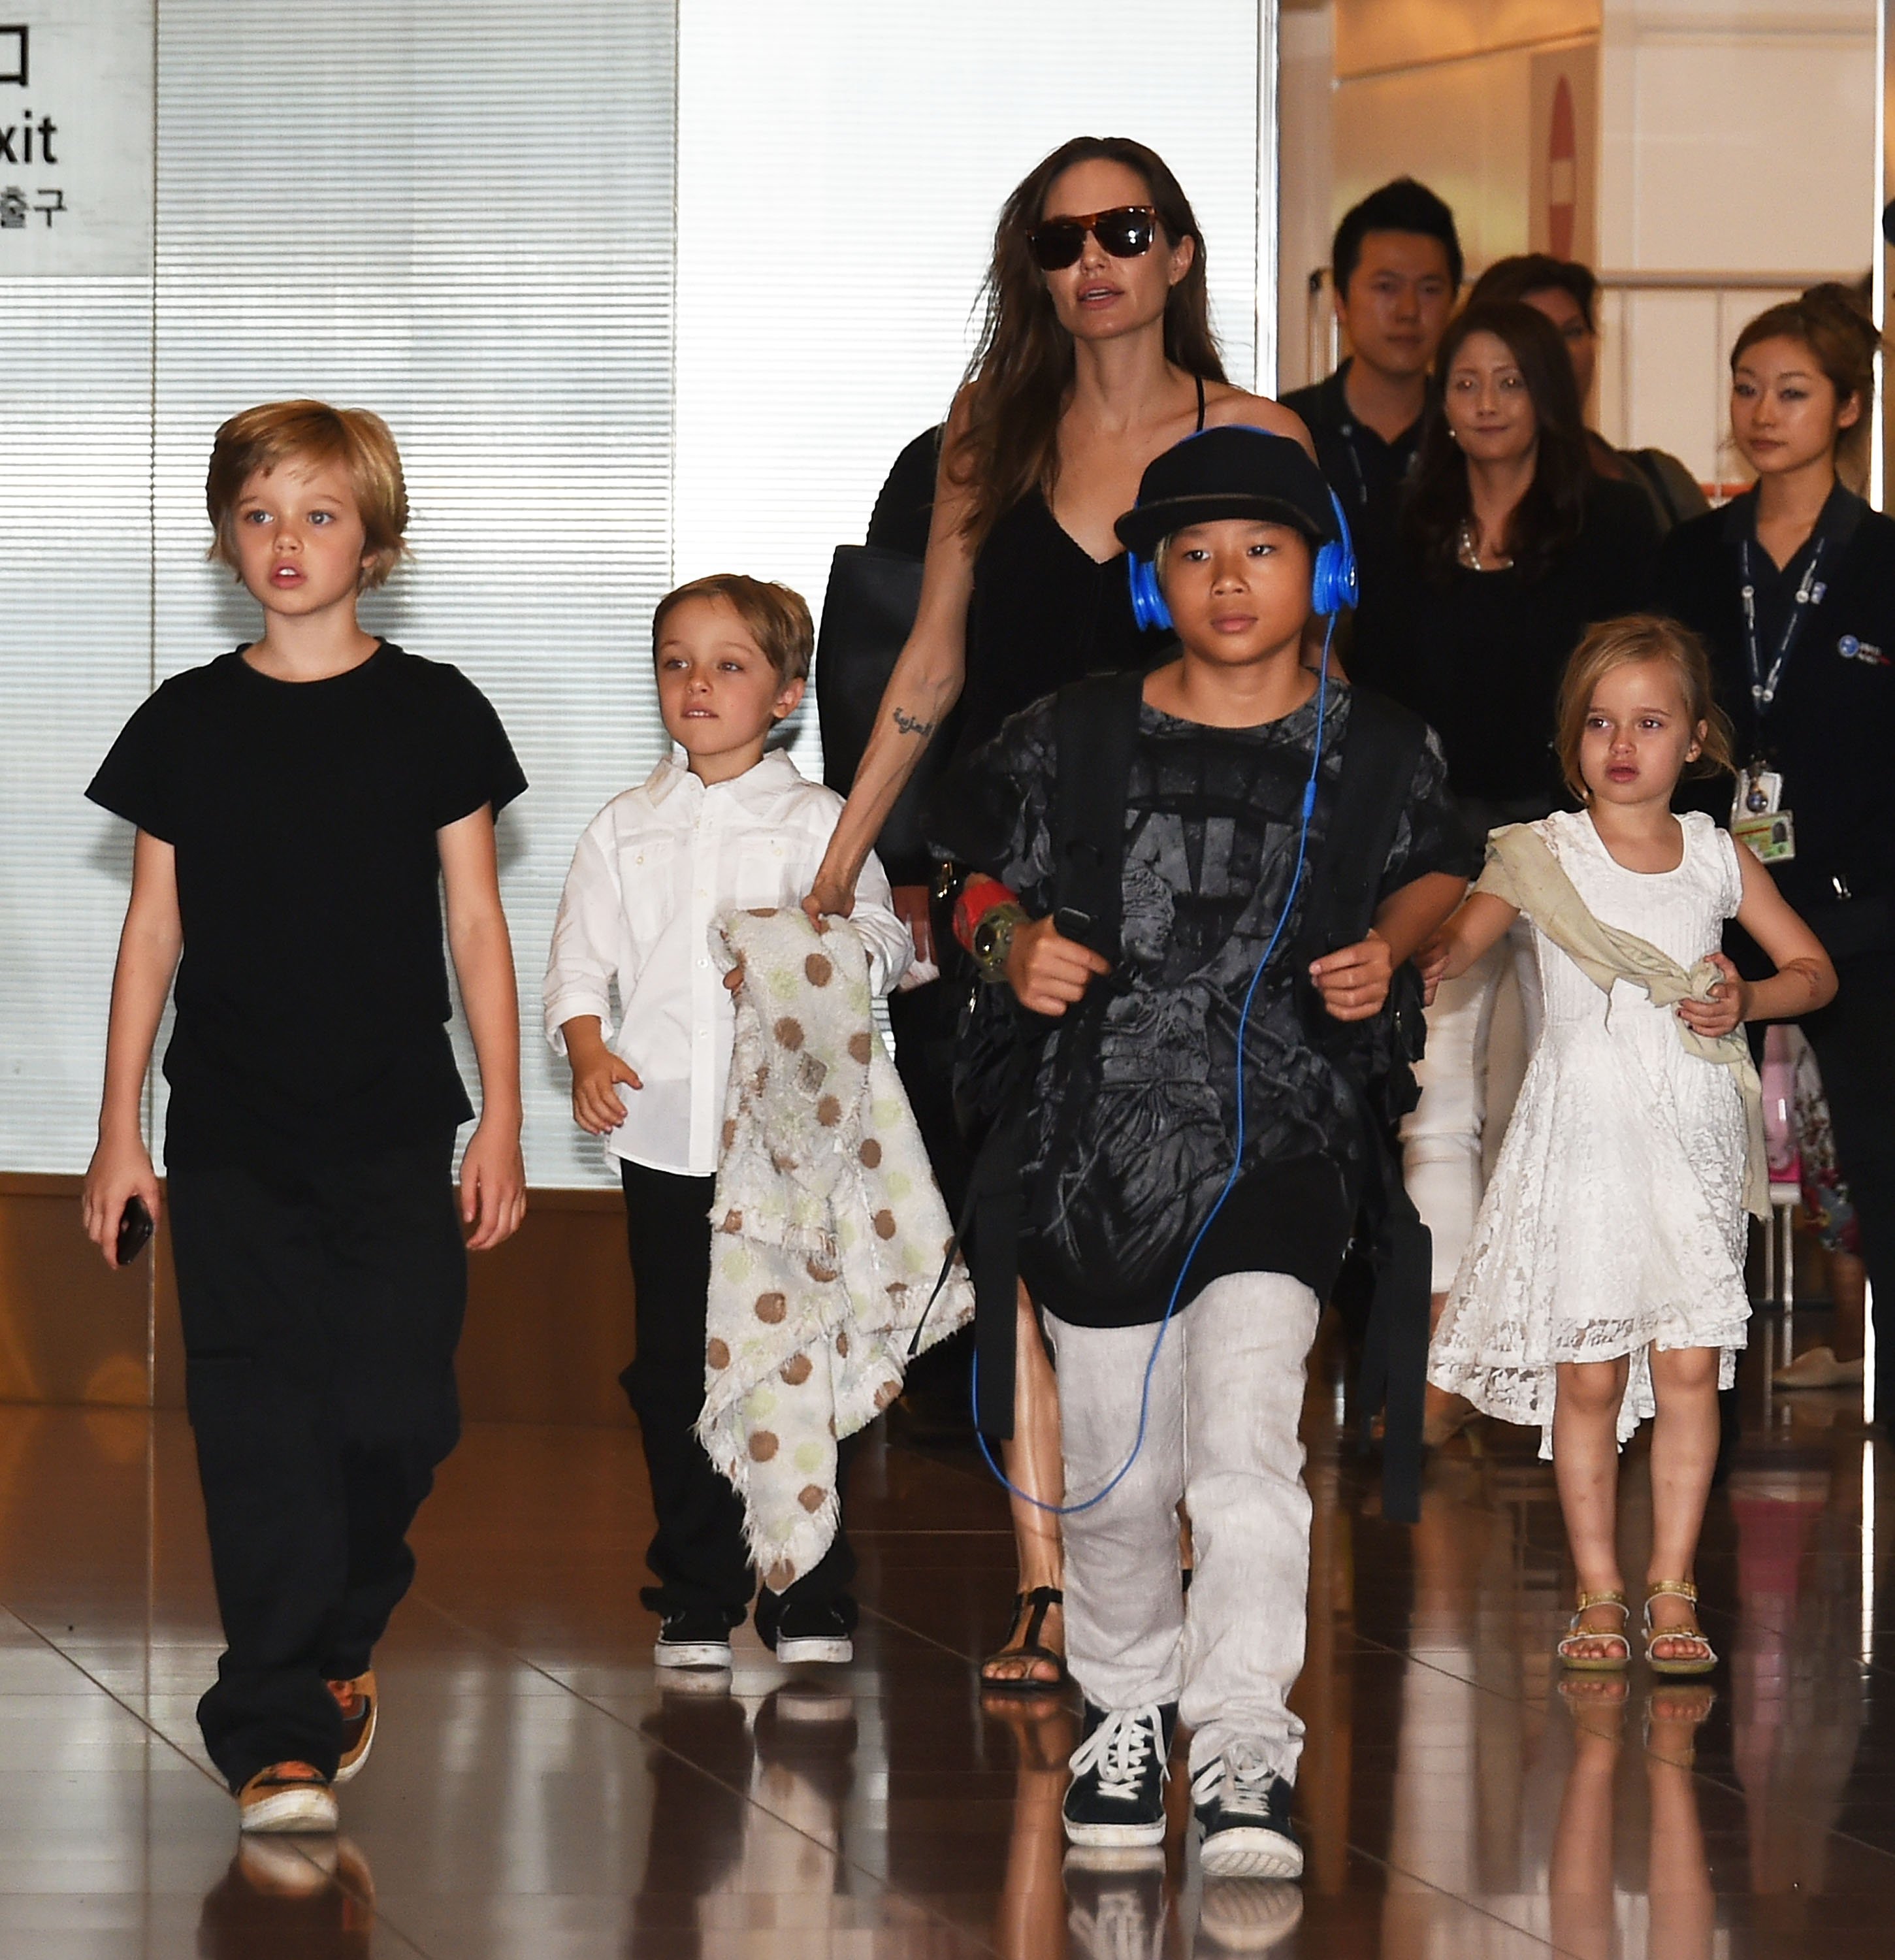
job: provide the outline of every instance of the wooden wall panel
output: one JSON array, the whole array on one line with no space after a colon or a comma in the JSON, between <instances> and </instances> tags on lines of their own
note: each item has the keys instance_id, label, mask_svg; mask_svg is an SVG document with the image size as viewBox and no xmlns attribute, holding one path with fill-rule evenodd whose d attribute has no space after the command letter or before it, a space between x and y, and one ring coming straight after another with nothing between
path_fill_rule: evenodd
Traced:
<instances>
[{"instance_id":1,"label":"wooden wall panel","mask_svg":"<svg viewBox=\"0 0 1895 1960\"><path fill-rule=\"evenodd\" d=\"M151 1297L149 1269L144 1262L122 1272L111 1272L80 1230L77 1177L10 1174L0 1176L0 1401L143 1407L148 1398Z\"/></svg>"},{"instance_id":2,"label":"wooden wall panel","mask_svg":"<svg viewBox=\"0 0 1895 1960\"><path fill-rule=\"evenodd\" d=\"M615 1376L634 1352L633 1303L621 1201L614 1192L541 1190L530 1193L527 1220L514 1239L495 1251L471 1258L469 1310L458 1363L464 1413L468 1420L630 1426L631 1417ZM143 1261L125 1273L111 1274L78 1229L78 1177L0 1175L0 1402L182 1407L183 1354L166 1233L161 1226L155 1267Z\"/></svg>"}]
</instances>

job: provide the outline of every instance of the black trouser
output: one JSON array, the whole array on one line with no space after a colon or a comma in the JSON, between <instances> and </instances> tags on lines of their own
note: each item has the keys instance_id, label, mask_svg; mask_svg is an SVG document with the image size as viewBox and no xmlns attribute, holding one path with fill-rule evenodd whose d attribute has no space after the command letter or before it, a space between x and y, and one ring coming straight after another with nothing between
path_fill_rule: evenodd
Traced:
<instances>
[{"instance_id":1,"label":"black trouser","mask_svg":"<svg viewBox=\"0 0 1895 1960\"><path fill-rule=\"evenodd\" d=\"M665 1617L682 1610L719 1609L732 1626L741 1623L756 1585L743 1532L743 1506L733 1485L714 1466L694 1430L704 1405L714 1179L670 1173L621 1160L631 1261L634 1280L637 1357L619 1376L639 1423L657 1524L647 1563L660 1583L641 1593L646 1608ZM765 1592L758 1604L759 1628L768 1637L796 1605L838 1605L853 1624L854 1603L846 1596L857 1563L841 1524L823 1561L779 1596ZM854 1438L838 1444L838 1491L842 1495Z\"/></svg>"},{"instance_id":2,"label":"black trouser","mask_svg":"<svg viewBox=\"0 0 1895 1960\"><path fill-rule=\"evenodd\" d=\"M1856 1209L1864 1258L1874 1295L1876 1344L1875 1408L1879 1421L1895 1422L1895 986L1884 957L1838 961L1839 991L1833 1002L1800 1023L1814 1049L1833 1124L1839 1166Z\"/></svg>"},{"instance_id":3,"label":"black trouser","mask_svg":"<svg viewBox=\"0 0 1895 1960\"><path fill-rule=\"evenodd\" d=\"M341 1750L341 1714L325 1682L360 1675L415 1572L405 1532L459 1431L453 1362L465 1306L466 1262L451 1179L452 1133L433 1142L333 1166L173 1168L168 1195L186 1360L186 1401L197 1450L214 1577L227 1650L197 1712L209 1755L234 1790L267 1764L299 1760L332 1774Z\"/></svg>"}]
</instances>

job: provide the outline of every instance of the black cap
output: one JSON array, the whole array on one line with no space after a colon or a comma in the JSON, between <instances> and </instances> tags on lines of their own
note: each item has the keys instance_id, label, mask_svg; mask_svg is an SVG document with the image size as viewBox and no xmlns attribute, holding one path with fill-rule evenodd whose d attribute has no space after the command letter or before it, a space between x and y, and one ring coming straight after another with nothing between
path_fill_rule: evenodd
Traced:
<instances>
[{"instance_id":1,"label":"black cap","mask_svg":"<svg viewBox=\"0 0 1895 1960\"><path fill-rule=\"evenodd\" d=\"M1163 538L1187 526L1231 517L1289 523L1319 543L1337 540L1341 536L1327 485L1316 463L1296 441L1247 425L1222 425L1187 438L1157 457L1143 474L1136 507L1118 520L1114 529L1120 540L1136 555L1149 559Z\"/></svg>"}]
</instances>

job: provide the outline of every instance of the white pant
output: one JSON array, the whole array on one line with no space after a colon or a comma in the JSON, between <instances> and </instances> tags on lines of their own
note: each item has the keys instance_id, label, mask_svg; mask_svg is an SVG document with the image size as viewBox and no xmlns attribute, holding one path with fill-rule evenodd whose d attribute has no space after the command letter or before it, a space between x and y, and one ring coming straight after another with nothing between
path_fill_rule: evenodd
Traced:
<instances>
[{"instance_id":1,"label":"white pant","mask_svg":"<svg viewBox=\"0 0 1895 1960\"><path fill-rule=\"evenodd\" d=\"M1500 1052L1494 1040L1496 1010L1509 963L1517 978L1525 1055L1536 1045L1543 1017L1534 931L1523 915L1502 940L1457 980L1443 982L1426 1016L1426 1053L1414 1071L1422 1096L1401 1126L1405 1186L1432 1237L1432 1291L1448 1292L1472 1233L1485 1182L1483 1137L1504 1130L1525 1061L1518 1052Z\"/></svg>"},{"instance_id":2,"label":"white pant","mask_svg":"<svg viewBox=\"0 0 1895 1960\"><path fill-rule=\"evenodd\" d=\"M1304 1728L1285 1703L1304 1662L1312 1506L1301 1476L1305 1457L1298 1430L1319 1303L1311 1290L1284 1274L1251 1271L1216 1280L1172 1319L1153 1367L1145 1441L1129 1472L1101 1503L1063 1519L1068 1664L1090 1703L1111 1711L1178 1701L1181 1719L1193 1728L1192 1771L1244 1742L1276 1772L1293 1779ZM1156 1326L1098 1329L1073 1325L1047 1315L1060 1398L1067 1503L1081 1502L1108 1484L1131 1450ZM1181 1499L1191 1519L1195 1566L1188 1599L1180 1586L1177 1510Z\"/></svg>"}]
</instances>

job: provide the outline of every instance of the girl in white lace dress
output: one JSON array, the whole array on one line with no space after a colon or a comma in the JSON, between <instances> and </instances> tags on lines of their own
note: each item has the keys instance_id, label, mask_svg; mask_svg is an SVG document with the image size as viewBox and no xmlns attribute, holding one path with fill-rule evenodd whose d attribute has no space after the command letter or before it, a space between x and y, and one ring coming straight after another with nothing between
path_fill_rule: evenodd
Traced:
<instances>
[{"instance_id":1,"label":"girl in white lace dress","mask_svg":"<svg viewBox=\"0 0 1895 1960\"><path fill-rule=\"evenodd\" d=\"M1808 1012L1833 995L1834 972L1816 937L1783 901L1762 864L1702 814L1674 815L1670 798L1686 768L1729 768L1731 759L1702 648L1671 622L1639 616L1595 628L1572 656L1561 695L1558 746L1566 779L1587 807L1495 835L1488 872L1423 963L1429 981L1463 971L1525 912L1534 924L1546 1017L1542 1035L1430 1352L1429 1379L1506 1421L1540 1426L1555 1469L1581 1597L1559 1657L1567 1667L1618 1672L1629 1664L1628 1612L1616 1548L1617 1447L1646 1417L1656 1415L1652 1451L1654 1526L1645 1619L1646 1660L1661 1672L1706 1672L1717 1659L1696 1623L1691 1572L1719 1437L1716 1391L1731 1382L1750 1311L1744 1274L1747 1123L1744 1083L1755 1088L1740 1024ZM1717 950L1725 920L1735 917L1777 966L1773 978L1749 984Z\"/></svg>"}]
</instances>

